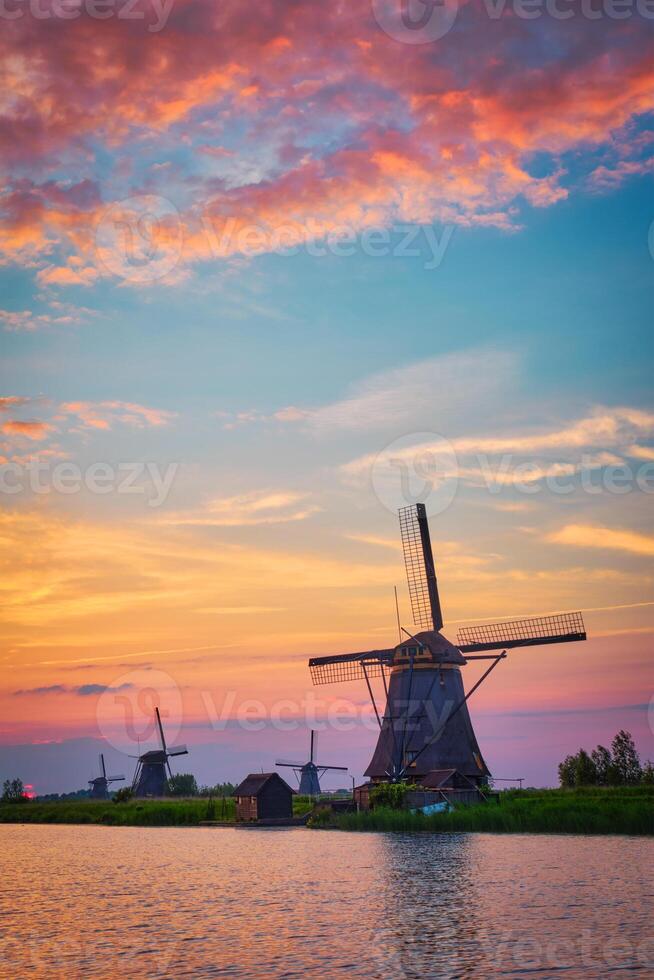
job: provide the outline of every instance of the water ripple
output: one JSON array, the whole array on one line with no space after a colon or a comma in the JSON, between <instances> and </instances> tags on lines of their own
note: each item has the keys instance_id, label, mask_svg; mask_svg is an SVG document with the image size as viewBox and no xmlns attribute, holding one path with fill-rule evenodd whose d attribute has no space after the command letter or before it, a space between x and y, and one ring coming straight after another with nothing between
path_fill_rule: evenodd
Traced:
<instances>
[{"instance_id":1,"label":"water ripple","mask_svg":"<svg viewBox=\"0 0 654 980\"><path fill-rule=\"evenodd\" d=\"M0 899L1 976L58 977L248 978L361 977L367 980L554 977L601 980L615 973L651 978L654 970L654 936L650 920L653 842L637 838L509 835L435 835L349 834L301 829L269 830L0 825L0 864L3 886Z\"/></svg>"}]
</instances>

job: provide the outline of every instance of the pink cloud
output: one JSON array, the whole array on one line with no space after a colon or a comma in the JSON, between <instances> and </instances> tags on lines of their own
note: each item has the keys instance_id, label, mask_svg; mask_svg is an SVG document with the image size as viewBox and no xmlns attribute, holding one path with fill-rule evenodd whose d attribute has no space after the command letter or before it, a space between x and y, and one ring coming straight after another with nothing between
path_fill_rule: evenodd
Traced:
<instances>
[{"instance_id":1,"label":"pink cloud","mask_svg":"<svg viewBox=\"0 0 654 980\"><path fill-rule=\"evenodd\" d=\"M651 174L654 168L654 156L644 160L623 160L610 167L602 165L593 170L589 177L589 185L598 190L611 190L620 184L629 177Z\"/></svg>"},{"instance_id":2,"label":"pink cloud","mask_svg":"<svg viewBox=\"0 0 654 980\"><path fill-rule=\"evenodd\" d=\"M461 4L455 29L434 45L399 44L379 29L367 0L321 6L260 0L256 15L236 0L178 0L164 29L153 36L144 22L113 18L100 22L83 15L55 31L50 21L26 17L8 22L0 43L21 54L9 62L9 87L15 94L0 119L15 165L40 157L50 167L63 157L77 161L81 179L73 185L51 180L38 184L25 178L8 187L0 198L6 259L35 263L40 283L50 286L88 285L105 273L94 256L94 231L103 212L90 141L125 163L131 146L156 147L159 162L150 172L157 192L170 197L181 213L184 263L248 252L235 241L214 247L205 227L231 221L237 231L256 225L265 238L249 252L266 251L279 227L295 225L287 244L322 236L345 224L355 231L399 221L515 226L517 204L549 208L572 192L561 157L601 149L623 161L615 167L609 159L593 172L591 183L606 188L641 171L629 154L644 150L629 127L633 119L654 109L654 70L641 20L591 22L581 17L563 23L544 17L535 25L510 13L492 20L481 2ZM202 168L185 182L178 167L165 167L165 154L181 146L191 148ZM117 167L101 188L105 202L128 196ZM551 156L550 173L535 177L530 166L536 154ZM237 124L241 135L229 138L229 124ZM256 145L256 164L246 153ZM220 178L211 174L219 161Z\"/></svg>"},{"instance_id":3,"label":"pink cloud","mask_svg":"<svg viewBox=\"0 0 654 980\"><path fill-rule=\"evenodd\" d=\"M107 430L112 428L114 424L123 424L134 428L155 427L166 425L175 417L175 413L159 409L150 408L139 404L120 401L104 401L100 402L70 402L61 404L59 410L62 416L75 416L85 428Z\"/></svg>"}]
</instances>

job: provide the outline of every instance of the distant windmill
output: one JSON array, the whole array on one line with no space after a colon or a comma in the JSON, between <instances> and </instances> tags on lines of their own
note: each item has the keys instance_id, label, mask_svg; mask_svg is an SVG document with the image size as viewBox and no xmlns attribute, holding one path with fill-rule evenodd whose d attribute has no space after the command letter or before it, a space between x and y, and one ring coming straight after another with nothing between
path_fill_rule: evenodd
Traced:
<instances>
[{"instance_id":1,"label":"distant windmill","mask_svg":"<svg viewBox=\"0 0 654 980\"><path fill-rule=\"evenodd\" d=\"M314 796L321 794L320 779L326 771L347 771L347 767L320 765L315 762L315 751L317 739L317 733L311 729L310 736L310 757L308 761L303 763L297 763L280 760L275 762L276 766L293 768L299 781L299 794Z\"/></svg>"},{"instance_id":2,"label":"distant windmill","mask_svg":"<svg viewBox=\"0 0 654 980\"><path fill-rule=\"evenodd\" d=\"M88 781L91 787L90 794L90 799L107 799L109 795L108 792L108 785L111 783L124 780L125 776L121 775L115 776L107 776L103 752L99 756L100 768L102 774Z\"/></svg>"},{"instance_id":3,"label":"distant windmill","mask_svg":"<svg viewBox=\"0 0 654 980\"><path fill-rule=\"evenodd\" d=\"M585 640L586 634L582 616L577 612L511 622L464 628L458 632L457 647L441 634L443 623L425 506L419 503L398 511L413 621L422 630L414 635L403 629L406 638L393 648L315 658L308 661L314 684L365 679L380 730L376 748L365 775L376 781L420 780L430 772L456 769L476 785L483 783L490 774L481 754L467 707L468 699L506 655L508 648ZM492 664L465 695L460 668L471 660L493 660ZM382 676L387 705L381 718L374 698L370 678ZM484 655L480 651L500 651Z\"/></svg>"},{"instance_id":4,"label":"distant windmill","mask_svg":"<svg viewBox=\"0 0 654 980\"><path fill-rule=\"evenodd\" d=\"M155 707L156 720L159 731L161 745L160 749L147 751L139 756L132 786L135 796L140 797L152 796L159 797L166 795L167 787L167 780L166 769L172 778L172 772L169 762L170 757L188 754L188 750L185 745L175 746L169 749L166 744L159 709Z\"/></svg>"}]
</instances>

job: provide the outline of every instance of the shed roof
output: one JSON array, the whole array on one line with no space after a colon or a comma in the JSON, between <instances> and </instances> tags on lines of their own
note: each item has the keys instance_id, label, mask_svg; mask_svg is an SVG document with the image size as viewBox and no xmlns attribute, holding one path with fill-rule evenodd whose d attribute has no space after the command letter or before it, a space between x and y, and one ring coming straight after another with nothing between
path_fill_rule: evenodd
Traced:
<instances>
[{"instance_id":1,"label":"shed roof","mask_svg":"<svg viewBox=\"0 0 654 980\"><path fill-rule=\"evenodd\" d=\"M291 793L295 792L277 772L272 773L261 773L249 774L236 789L234 792L235 797L257 796L269 780L274 779L282 783Z\"/></svg>"},{"instance_id":2,"label":"shed roof","mask_svg":"<svg viewBox=\"0 0 654 980\"><path fill-rule=\"evenodd\" d=\"M420 785L429 788L438 788L444 785L458 771L451 767L450 769L434 770L427 773L420 781Z\"/></svg>"}]
</instances>

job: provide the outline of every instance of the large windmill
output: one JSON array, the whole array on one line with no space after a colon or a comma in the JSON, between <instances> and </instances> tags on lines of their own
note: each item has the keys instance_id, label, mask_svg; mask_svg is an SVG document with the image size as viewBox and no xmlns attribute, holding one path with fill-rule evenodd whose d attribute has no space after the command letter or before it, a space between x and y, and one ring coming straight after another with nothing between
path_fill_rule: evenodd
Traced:
<instances>
[{"instance_id":1,"label":"large windmill","mask_svg":"<svg viewBox=\"0 0 654 980\"><path fill-rule=\"evenodd\" d=\"M297 763L285 761L276 761L275 766L293 768L299 780L299 794L314 796L321 794L320 779L326 771L348 771L346 767L317 764L315 760L315 753L317 738L317 733L311 729L310 736L310 759L303 763Z\"/></svg>"},{"instance_id":2,"label":"large windmill","mask_svg":"<svg viewBox=\"0 0 654 980\"><path fill-rule=\"evenodd\" d=\"M400 527L413 621L420 630L414 635L402 628L405 637L393 648L315 658L308 661L314 685L361 679L366 681L380 730L376 748L365 775L376 781L420 780L434 770L457 770L477 785L484 782L490 774L481 754L468 711L467 701L504 657L508 648L574 641L587 639L583 619L579 612L466 628L459 630L456 646L441 634L443 623L425 505L417 504L399 510ZM491 660L491 665L465 695L460 668L472 660ZM384 713L380 716L369 679L382 676L387 701Z\"/></svg>"},{"instance_id":3,"label":"large windmill","mask_svg":"<svg viewBox=\"0 0 654 980\"><path fill-rule=\"evenodd\" d=\"M90 799L101 799L106 800L108 797L108 784L126 779L124 775L112 776L107 776L106 771L104 757L103 753L100 753L99 758L101 775L89 780L89 785L91 786L90 795Z\"/></svg>"},{"instance_id":4,"label":"large windmill","mask_svg":"<svg viewBox=\"0 0 654 980\"><path fill-rule=\"evenodd\" d=\"M188 750L185 745L181 745L168 748L166 744L159 709L155 707L156 720L160 736L161 748L147 751L139 756L132 785L132 789L135 796L140 797L152 796L159 797L166 795L167 789L167 780L166 769L172 778L172 772L169 761L170 757L188 754Z\"/></svg>"}]
</instances>

